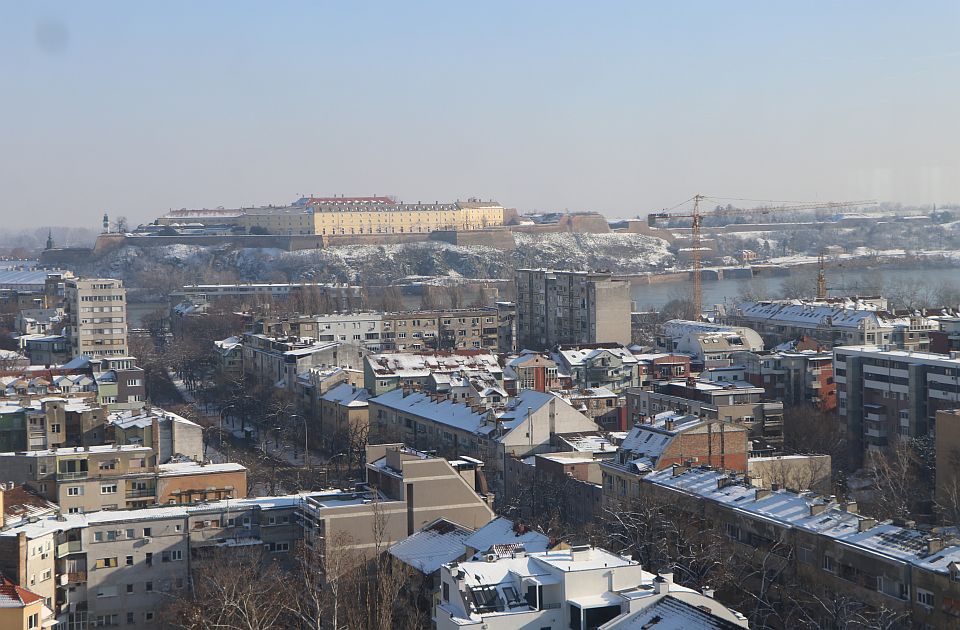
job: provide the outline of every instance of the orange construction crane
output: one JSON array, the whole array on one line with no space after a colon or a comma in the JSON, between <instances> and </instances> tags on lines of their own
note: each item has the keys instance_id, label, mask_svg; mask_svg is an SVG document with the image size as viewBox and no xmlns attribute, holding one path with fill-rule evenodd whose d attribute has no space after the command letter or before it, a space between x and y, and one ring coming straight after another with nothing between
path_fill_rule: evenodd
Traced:
<instances>
[{"instance_id":1,"label":"orange construction crane","mask_svg":"<svg viewBox=\"0 0 960 630\"><path fill-rule=\"evenodd\" d=\"M654 228L658 221L674 219L691 219L691 228L693 300L698 319L702 314L702 266L701 233L703 215L700 203L706 200L717 201L728 201L727 198L710 197L698 194L680 205L693 201L693 210L688 214L675 214L668 210L648 215L648 224ZM731 208L708 212L708 216L739 216L759 214L767 214L775 212L848 208L876 204L872 199L863 201L833 202L786 202L782 205L768 205L747 209ZM778 204L781 202L765 201L765 203Z\"/></svg>"}]
</instances>

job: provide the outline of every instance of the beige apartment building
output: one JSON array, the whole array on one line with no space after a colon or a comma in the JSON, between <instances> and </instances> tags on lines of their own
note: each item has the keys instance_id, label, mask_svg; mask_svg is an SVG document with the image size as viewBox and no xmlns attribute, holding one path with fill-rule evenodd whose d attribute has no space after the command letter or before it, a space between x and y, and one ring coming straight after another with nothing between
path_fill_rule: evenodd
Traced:
<instances>
[{"instance_id":1,"label":"beige apartment building","mask_svg":"<svg viewBox=\"0 0 960 630\"><path fill-rule=\"evenodd\" d=\"M80 514L108 510L138 509L158 504L179 504L246 496L246 469L240 464L203 464L196 462L178 462L158 464L155 449L140 445L102 445L94 446L0 454L0 477L22 484L58 505L65 514Z\"/></svg>"},{"instance_id":2,"label":"beige apartment building","mask_svg":"<svg viewBox=\"0 0 960 630\"><path fill-rule=\"evenodd\" d=\"M71 354L75 357L83 355L91 358L118 357L129 357L128 342L128 327L126 303L126 292L120 280L112 279L82 279L72 278L64 280L66 325L64 333L70 344Z\"/></svg>"},{"instance_id":3,"label":"beige apartment building","mask_svg":"<svg viewBox=\"0 0 960 630\"><path fill-rule=\"evenodd\" d=\"M558 271L542 269L518 269L515 276L517 293L516 312L518 347L529 349L547 349L562 345L579 345L611 342L626 345L631 343L631 312L630 285L628 281L615 280L609 272Z\"/></svg>"},{"instance_id":4,"label":"beige apartment building","mask_svg":"<svg viewBox=\"0 0 960 630\"><path fill-rule=\"evenodd\" d=\"M392 542L401 540L440 516L474 530L493 520L492 497L478 495L476 488L483 486L480 466L464 461L450 462L394 444L368 447L367 485L354 492L330 491L210 502L201 504L99 512L87 514L49 514L5 527L0 521L0 571L21 586L36 592L56 615L59 629L72 630L109 626L160 628L163 607L190 585L191 571L207 562L220 548L254 546L263 550L266 560L290 567L304 544L322 554L331 543L362 553L387 549Z\"/></svg>"}]
</instances>

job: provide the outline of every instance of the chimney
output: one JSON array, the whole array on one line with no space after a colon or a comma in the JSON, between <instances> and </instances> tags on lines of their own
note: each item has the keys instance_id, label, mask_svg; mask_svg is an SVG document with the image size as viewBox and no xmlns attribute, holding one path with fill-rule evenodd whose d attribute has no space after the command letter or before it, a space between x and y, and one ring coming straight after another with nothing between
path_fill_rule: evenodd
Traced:
<instances>
[{"instance_id":1,"label":"chimney","mask_svg":"<svg viewBox=\"0 0 960 630\"><path fill-rule=\"evenodd\" d=\"M859 520L858 525L858 532L863 532L867 531L873 527L877 524L876 520L872 518L864 518Z\"/></svg>"},{"instance_id":2,"label":"chimney","mask_svg":"<svg viewBox=\"0 0 960 630\"><path fill-rule=\"evenodd\" d=\"M823 513L826 509L827 505L822 503L811 503L809 507L810 516L815 516Z\"/></svg>"},{"instance_id":3,"label":"chimney","mask_svg":"<svg viewBox=\"0 0 960 630\"><path fill-rule=\"evenodd\" d=\"M590 545L578 545L570 547L571 559L572 561L576 562L585 560L589 557L591 548Z\"/></svg>"},{"instance_id":4,"label":"chimney","mask_svg":"<svg viewBox=\"0 0 960 630\"><path fill-rule=\"evenodd\" d=\"M762 499L772 495L772 491L768 489L758 488L755 492L755 501L758 501Z\"/></svg>"},{"instance_id":5,"label":"chimney","mask_svg":"<svg viewBox=\"0 0 960 630\"><path fill-rule=\"evenodd\" d=\"M926 551L928 555L931 555L940 552L944 547L944 543L942 538L938 537L931 537L926 539Z\"/></svg>"},{"instance_id":6,"label":"chimney","mask_svg":"<svg viewBox=\"0 0 960 630\"><path fill-rule=\"evenodd\" d=\"M658 573L653 580L654 594L666 594L670 592L670 581L666 577L662 576Z\"/></svg>"},{"instance_id":7,"label":"chimney","mask_svg":"<svg viewBox=\"0 0 960 630\"><path fill-rule=\"evenodd\" d=\"M858 513L858 506L857 502L853 500L850 500L841 505L841 509L849 513L854 514Z\"/></svg>"},{"instance_id":8,"label":"chimney","mask_svg":"<svg viewBox=\"0 0 960 630\"><path fill-rule=\"evenodd\" d=\"M713 598L715 592L713 588L708 586L705 586L702 591L703 595L709 598Z\"/></svg>"},{"instance_id":9,"label":"chimney","mask_svg":"<svg viewBox=\"0 0 960 630\"><path fill-rule=\"evenodd\" d=\"M674 464L672 468L672 476L676 477L688 471L690 469L686 466L678 465Z\"/></svg>"}]
</instances>

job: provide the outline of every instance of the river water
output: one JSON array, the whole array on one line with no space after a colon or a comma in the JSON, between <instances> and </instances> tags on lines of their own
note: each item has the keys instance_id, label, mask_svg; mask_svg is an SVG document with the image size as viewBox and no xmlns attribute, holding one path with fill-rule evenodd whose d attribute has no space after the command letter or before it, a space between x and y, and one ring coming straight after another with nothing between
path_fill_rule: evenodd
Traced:
<instances>
[{"instance_id":1,"label":"river water","mask_svg":"<svg viewBox=\"0 0 960 630\"><path fill-rule=\"evenodd\" d=\"M901 268L892 266L872 269L827 269L826 276L830 295L876 294L899 295L912 291L924 302L932 305L936 299L943 296L943 289L950 288L960 291L960 268L939 268L935 269ZM778 298L795 287L810 287L806 292L811 298L816 293L816 269L807 268L795 271L792 276L761 276L750 279L726 279L717 281L703 280L703 302L705 306L733 301L739 297L749 295L761 298ZM667 282L648 285L635 284L632 288L632 297L638 310L657 310L672 299L688 297L692 290L692 282Z\"/></svg>"}]
</instances>

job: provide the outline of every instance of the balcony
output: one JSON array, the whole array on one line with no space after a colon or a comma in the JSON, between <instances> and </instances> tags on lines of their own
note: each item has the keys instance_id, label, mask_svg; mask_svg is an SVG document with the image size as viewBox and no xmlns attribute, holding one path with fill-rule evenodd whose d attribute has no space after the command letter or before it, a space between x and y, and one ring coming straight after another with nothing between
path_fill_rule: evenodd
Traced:
<instances>
[{"instance_id":1,"label":"balcony","mask_svg":"<svg viewBox=\"0 0 960 630\"><path fill-rule=\"evenodd\" d=\"M68 481L84 479L88 478L89 474L89 471L77 471L75 472L58 472L56 476L58 481Z\"/></svg>"},{"instance_id":2,"label":"balcony","mask_svg":"<svg viewBox=\"0 0 960 630\"><path fill-rule=\"evenodd\" d=\"M151 498L155 497L155 492L156 492L154 488L148 488L144 489L127 489L125 495L127 499L146 498Z\"/></svg>"},{"instance_id":3,"label":"balcony","mask_svg":"<svg viewBox=\"0 0 960 630\"><path fill-rule=\"evenodd\" d=\"M61 575L61 582L65 578L67 584L76 584L85 583L87 580L87 571L74 571L76 572L71 572Z\"/></svg>"},{"instance_id":4,"label":"balcony","mask_svg":"<svg viewBox=\"0 0 960 630\"><path fill-rule=\"evenodd\" d=\"M60 558L67 555L75 553L82 553L86 550L84 550L82 541L68 541L58 545L56 551L56 557Z\"/></svg>"}]
</instances>

